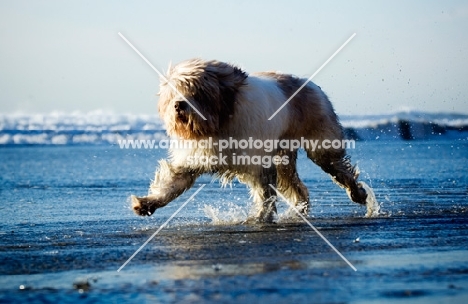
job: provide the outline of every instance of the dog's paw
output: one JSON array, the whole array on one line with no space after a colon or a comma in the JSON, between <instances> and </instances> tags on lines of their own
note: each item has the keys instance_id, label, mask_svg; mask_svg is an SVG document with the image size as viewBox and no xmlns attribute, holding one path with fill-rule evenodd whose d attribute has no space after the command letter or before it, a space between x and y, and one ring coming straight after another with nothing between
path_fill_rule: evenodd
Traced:
<instances>
[{"instance_id":1,"label":"dog's paw","mask_svg":"<svg viewBox=\"0 0 468 304\"><path fill-rule=\"evenodd\" d=\"M273 215L272 217L265 218L253 217L249 217L245 220L241 222L242 225L253 226L259 226L271 224L276 224L276 220Z\"/></svg>"},{"instance_id":2,"label":"dog's paw","mask_svg":"<svg viewBox=\"0 0 468 304\"><path fill-rule=\"evenodd\" d=\"M133 211L138 215L143 216L151 216L158 207L160 205L159 201L152 199L148 197L139 197L132 195L131 197L132 207Z\"/></svg>"},{"instance_id":3,"label":"dog's paw","mask_svg":"<svg viewBox=\"0 0 468 304\"><path fill-rule=\"evenodd\" d=\"M361 182L358 183L358 187L356 190L352 191L348 188L347 187L346 192L350 200L357 203L362 205L366 205L367 203L368 195L365 189L362 187Z\"/></svg>"}]
</instances>

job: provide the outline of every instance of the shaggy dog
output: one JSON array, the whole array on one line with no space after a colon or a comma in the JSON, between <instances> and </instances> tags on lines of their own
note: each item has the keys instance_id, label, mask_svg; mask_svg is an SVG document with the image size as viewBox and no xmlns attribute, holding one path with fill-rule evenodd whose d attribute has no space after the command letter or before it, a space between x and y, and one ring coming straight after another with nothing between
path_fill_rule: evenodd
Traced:
<instances>
[{"instance_id":1,"label":"shaggy dog","mask_svg":"<svg viewBox=\"0 0 468 304\"><path fill-rule=\"evenodd\" d=\"M159 113L164 121L168 135L174 138L199 142L209 140L213 145L197 145L187 148L169 148L169 161L161 160L147 197L132 196L132 208L139 215L152 215L156 209L166 205L192 186L197 178L203 173L216 174L225 184L236 178L249 187L256 209L254 220L261 222L272 222L276 211L276 194L273 186L303 214L307 215L309 207L309 193L296 172L297 145L287 145L288 142L314 140L319 143L345 139L343 131L331 103L321 88L309 81L272 119L268 119L308 80L276 72L248 74L239 68L230 64L213 60L192 59L169 68L166 78L161 78L159 108ZM360 204L367 204L367 216L375 215L377 207L372 190L365 184L357 181L359 173L356 167L351 164L344 147L334 145L327 150L303 144L309 159L322 168L340 186L345 188L351 200ZM266 142L275 143L274 149L256 148L251 143L261 144ZM229 147L216 144L229 142ZM239 145L243 139L244 146Z\"/></svg>"}]
</instances>

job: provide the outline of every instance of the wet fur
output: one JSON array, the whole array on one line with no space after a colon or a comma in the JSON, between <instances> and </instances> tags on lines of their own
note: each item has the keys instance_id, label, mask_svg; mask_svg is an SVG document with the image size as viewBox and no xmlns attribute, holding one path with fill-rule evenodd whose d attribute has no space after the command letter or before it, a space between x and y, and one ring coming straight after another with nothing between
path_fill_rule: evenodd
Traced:
<instances>
[{"instance_id":1,"label":"wet fur","mask_svg":"<svg viewBox=\"0 0 468 304\"><path fill-rule=\"evenodd\" d=\"M309 82L272 120L267 119L307 80L292 75L275 72L264 72L249 75L238 67L224 62L193 59L181 63L169 69L166 79L161 79L159 107L159 113L164 121L169 136L183 139L194 140L206 139L212 137L214 141L231 137L239 140L251 137L262 140L271 139L298 139L302 138L324 140L344 139L343 130L329 100L321 88ZM151 185L149 195L145 197L132 196L132 205L135 212L140 215L151 215L156 209L164 206L191 187L200 175L205 173L216 174L225 184L235 178L249 186L251 195L257 207L255 219L262 222L270 222L274 219L276 194L269 184L274 185L288 200L299 208L303 214L307 214L309 207L309 192L298 176L296 168L297 151L279 149L269 153L262 150L243 150L234 148L222 151L226 155L273 155L288 156L289 163L265 168L260 165L236 165L229 161L227 165L189 164L187 160L189 156L210 156L219 154L218 147L209 148L180 149L169 149L169 160L162 160ZM327 173L331 175L333 180L347 191L350 198L355 202L365 205L367 194L361 184L357 182L359 172L352 164L344 149L319 149L315 151L306 148L307 156ZM204 120L190 107L182 107L184 99L170 87L167 81L171 82L183 96L208 119Z\"/></svg>"}]
</instances>

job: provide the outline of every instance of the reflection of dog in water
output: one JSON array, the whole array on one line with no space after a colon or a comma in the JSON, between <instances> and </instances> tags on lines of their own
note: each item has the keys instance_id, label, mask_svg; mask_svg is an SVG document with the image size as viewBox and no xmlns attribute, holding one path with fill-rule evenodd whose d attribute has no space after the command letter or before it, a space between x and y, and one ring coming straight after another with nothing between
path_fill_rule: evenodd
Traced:
<instances>
[{"instance_id":1,"label":"reflection of dog in water","mask_svg":"<svg viewBox=\"0 0 468 304\"><path fill-rule=\"evenodd\" d=\"M331 104L324 92L315 84L308 82L272 119L268 120L307 80L290 75L274 72L265 72L248 75L238 67L223 62L192 59L169 68L166 79L161 79L159 107L159 112L171 137L198 141L210 138L215 140L232 139L278 140L313 139L319 142L344 139L343 131ZM284 149L280 147L269 152L259 149L244 149L232 146L222 152L226 155L244 155L252 158L268 156L277 161L270 166L250 163L238 164L232 156L220 162L195 162L186 160L203 157L208 159L221 153L217 144L210 147L197 147L189 149L177 149L171 148L169 161L161 160L148 196L142 197L132 196L133 210L140 215L151 215L156 209L166 205L192 186L197 178L204 173L216 174L225 184L235 178L249 186L256 208L256 221L269 222L273 220L276 209L276 193L269 185L273 185L306 216L309 206L309 195L306 187L299 178L296 168L297 149ZM360 204L365 204L374 198L372 190L362 182L357 182L358 170L351 164L344 147L335 147L328 149L315 149L304 147L309 158L331 176L335 182L346 190L351 200ZM368 204L368 217L376 213L376 205Z\"/></svg>"}]
</instances>

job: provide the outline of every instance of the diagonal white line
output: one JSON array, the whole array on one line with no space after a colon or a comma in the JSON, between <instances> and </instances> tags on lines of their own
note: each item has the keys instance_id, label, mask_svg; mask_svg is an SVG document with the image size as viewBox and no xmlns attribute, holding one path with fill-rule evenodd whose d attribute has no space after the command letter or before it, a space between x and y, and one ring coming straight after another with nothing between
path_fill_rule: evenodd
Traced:
<instances>
[{"instance_id":1,"label":"diagonal white line","mask_svg":"<svg viewBox=\"0 0 468 304\"><path fill-rule=\"evenodd\" d=\"M358 271L357 270L340 252L322 235L318 229L314 226L301 214L299 210L286 199L273 185L269 184L270 187L274 190L275 190L278 195L301 217L318 235L336 252L354 271Z\"/></svg>"},{"instance_id":2,"label":"diagonal white line","mask_svg":"<svg viewBox=\"0 0 468 304\"><path fill-rule=\"evenodd\" d=\"M137 255L154 237L172 220L187 204L190 200L191 200L204 188L205 184L202 184L197 190L194 194L191 195L189 199L187 199L185 203L180 206L171 216L170 218L159 227L155 233L153 233L147 241L141 245L139 249L116 271L119 272Z\"/></svg>"},{"instance_id":3,"label":"diagonal white line","mask_svg":"<svg viewBox=\"0 0 468 304\"><path fill-rule=\"evenodd\" d=\"M283 103L283 105L267 120L270 120L275 116L289 103L289 101L297 95L312 79L314 77L335 57L351 40L355 37L356 33L353 33L349 39L344 43L342 45L335 53L328 58L328 60L324 62L314 74L312 74L302 86Z\"/></svg>"},{"instance_id":4,"label":"diagonal white line","mask_svg":"<svg viewBox=\"0 0 468 304\"><path fill-rule=\"evenodd\" d=\"M135 52L153 69L163 80L167 82L172 89L186 102L187 102L194 111L204 119L202 120L207 120L197 108L182 94L175 87L172 83L168 81L168 80L163 74L159 72L159 70L154 67L146 58L146 57L141 54L124 36L124 35L119 32L118 34Z\"/></svg>"}]
</instances>

